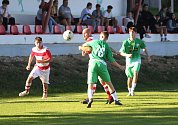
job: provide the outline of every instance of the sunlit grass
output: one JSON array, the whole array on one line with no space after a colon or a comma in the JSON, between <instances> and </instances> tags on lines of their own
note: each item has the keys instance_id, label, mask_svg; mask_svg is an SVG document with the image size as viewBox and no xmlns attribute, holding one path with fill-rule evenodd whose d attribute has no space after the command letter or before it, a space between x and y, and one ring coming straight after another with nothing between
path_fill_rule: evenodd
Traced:
<instances>
[{"instance_id":1,"label":"sunlit grass","mask_svg":"<svg viewBox=\"0 0 178 125\"><path fill-rule=\"evenodd\" d=\"M81 124L92 125L98 124L98 125L102 124L131 125L135 124L140 125L178 125L178 98L177 100L178 95L177 91L166 91L164 92L137 92L135 97L126 97L127 93L123 92L118 94L123 105L124 106L117 106L113 104L109 105L105 104L106 97L104 93L96 93L94 97L94 102L91 109L87 109L85 105L79 102L86 97L85 93L60 94L53 95L49 95L49 98L47 100L43 100L39 97L30 96L19 98L21 97L13 98L0 98L0 124L5 125L26 125L30 124L37 125L45 124L68 125L77 125Z\"/></svg>"}]
</instances>

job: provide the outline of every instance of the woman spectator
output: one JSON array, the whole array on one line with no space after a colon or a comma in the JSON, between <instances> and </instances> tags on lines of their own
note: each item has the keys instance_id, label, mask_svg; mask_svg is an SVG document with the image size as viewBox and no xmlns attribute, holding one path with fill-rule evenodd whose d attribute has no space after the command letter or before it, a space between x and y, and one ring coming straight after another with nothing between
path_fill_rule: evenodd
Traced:
<instances>
[{"instance_id":1,"label":"woman spectator","mask_svg":"<svg viewBox=\"0 0 178 125\"><path fill-rule=\"evenodd\" d=\"M176 17L174 13L172 13L171 16L172 17L168 19L167 25L167 29L169 33L178 33L178 27L176 25Z\"/></svg>"}]
</instances>

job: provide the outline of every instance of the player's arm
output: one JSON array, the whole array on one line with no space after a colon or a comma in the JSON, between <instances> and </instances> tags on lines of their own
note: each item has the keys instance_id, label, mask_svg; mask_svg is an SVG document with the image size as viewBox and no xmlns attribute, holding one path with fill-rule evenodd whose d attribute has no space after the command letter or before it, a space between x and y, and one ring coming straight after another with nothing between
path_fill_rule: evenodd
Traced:
<instances>
[{"instance_id":1,"label":"player's arm","mask_svg":"<svg viewBox=\"0 0 178 125\"><path fill-rule=\"evenodd\" d=\"M26 68L28 70L30 70L30 67L34 57L35 56L31 53L28 60L28 64Z\"/></svg>"},{"instance_id":2,"label":"player's arm","mask_svg":"<svg viewBox=\"0 0 178 125\"><path fill-rule=\"evenodd\" d=\"M146 48L144 48L143 51L146 55L149 63L150 61L151 63L151 57L150 57Z\"/></svg>"},{"instance_id":3,"label":"player's arm","mask_svg":"<svg viewBox=\"0 0 178 125\"><path fill-rule=\"evenodd\" d=\"M110 47L110 48L114 55L116 55L120 56L120 53L115 50L114 49Z\"/></svg>"},{"instance_id":4,"label":"player's arm","mask_svg":"<svg viewBox=\"0 0 178 125\"><path fill-rule=\"evenodd\" d=\"M132 56L132 54L128 54L123 52L120 52L121 57L122 56L131 58Z\"/></svg>"},{"instance_id":5,"label":"player's arm","mask_svg":"<svg viewBox=\"0 0 178 125\"><path fill-rule=\"evenodd\" d=\"M87 52L91 52L92 48L88 46L79 46L79 50L81 50Z\"/></svg>"},{"instance_id":6,"label":"player's arm","mask_svg":"<svg viewBox=\"0 0 178 125\"><path fill-rule=\"evenodd\" d=\"M117 67L122 70L125 70L125 66L120 65L120 64L115 61L116 62L112 62L111 64Z\"/></svg>"}]
</instances>

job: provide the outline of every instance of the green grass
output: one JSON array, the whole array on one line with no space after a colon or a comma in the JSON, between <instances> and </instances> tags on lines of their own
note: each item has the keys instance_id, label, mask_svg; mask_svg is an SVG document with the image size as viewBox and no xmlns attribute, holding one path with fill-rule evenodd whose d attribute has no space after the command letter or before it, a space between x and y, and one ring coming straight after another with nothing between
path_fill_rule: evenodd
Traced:
<instances>
[{"instance_id":1,"label":"green grass","mask_svg":"<svg viewBox=\"0 0 178 125\"><path fill-rule=\"evenodd\" d=\"M140 92L136 92L136 96L132 97L126 97L127 92L118 92L120 99L124 106L116 106L113 104L109 105L105 104L106 98L105 100L106 95L103 93L96 93L94 97L94 102L91 109L87 109L85 105L78 102L86 97L86 93L55 94L51 94L47 100L43 100L38 96L30 96L19 98L21 97L7 98L0 98L0 124L3 125L43 125L90 125L178 125L178 94L177 89L173 91L166 91Z\"/></svg>"}]
</instances>

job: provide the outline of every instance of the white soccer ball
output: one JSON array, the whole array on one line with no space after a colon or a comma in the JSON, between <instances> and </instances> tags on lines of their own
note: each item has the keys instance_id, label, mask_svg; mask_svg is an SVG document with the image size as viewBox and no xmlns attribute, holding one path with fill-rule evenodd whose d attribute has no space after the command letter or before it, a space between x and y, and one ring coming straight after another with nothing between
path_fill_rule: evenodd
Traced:
<instances>
[{"instance_id":1,"label":"white soccer ball","mask_svg":"<svg viewBox=\"0 0 178 125\"><path fill-rule=\"evenodd\" d=\"M72 31L70 30L66 30L63 34L63 36L64 40L69 41L73 38L74 35Z\"/></svg>"}]
</instances>

